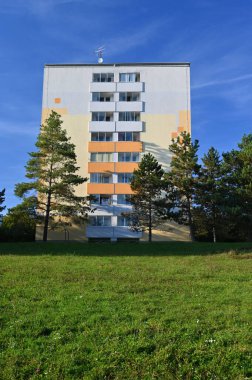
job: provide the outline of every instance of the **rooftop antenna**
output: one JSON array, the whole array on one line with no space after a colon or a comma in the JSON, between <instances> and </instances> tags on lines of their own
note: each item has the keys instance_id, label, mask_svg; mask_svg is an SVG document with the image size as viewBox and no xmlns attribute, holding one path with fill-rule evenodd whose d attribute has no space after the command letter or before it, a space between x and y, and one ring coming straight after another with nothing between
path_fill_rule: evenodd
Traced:
<instances>
[{"instance_id":1,"label":"rooftop antenna","mask_svg":"<svg viewBox=\"0 0 252 380\"><path fill-rule=\"evenodd\" d=\"M103 53L105 49L105 47L103 46L99 47L95 52L97 55L98 59L98 63L101 64L103 63Z\"/></svg>"}]
</instances>

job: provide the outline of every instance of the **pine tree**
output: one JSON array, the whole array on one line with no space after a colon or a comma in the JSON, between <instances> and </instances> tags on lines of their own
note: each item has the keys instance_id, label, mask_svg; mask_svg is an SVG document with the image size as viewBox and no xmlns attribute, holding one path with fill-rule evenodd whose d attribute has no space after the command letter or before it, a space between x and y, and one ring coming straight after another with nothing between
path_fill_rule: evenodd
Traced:
<instances>
[{"instance_id":1,"label":"pine tree","mask_svg":"<svg viewBox=\"0 0 252 380\"><path fill-rule=\"evenodd\" d=\"M223 181L226 187L225 212L227 220L229 224L229 230L232 235L236 237L236 240L252 239L252 134L243 135L242 141L238 145L238 149L234 149L231 151L223 154L223 170L224 172Z\"/></svg>"},{"instance_id":2,"label":"pine tree","mask_svg":"<svg viewBox=\"0 0 252 380\"><path fill-rule=\"evenodd\" d=\"M0 213L4 210L6 206L1 206L5 200L5 190L4 188L1 192L0 190Z\"/></svg>"},{"instance_id":3,"label":"pine tree","mask_svg":"<svg viewBox=\"0 0 252 380\"><path fill-rule=\"evenodd\" d=\"M170 163L171 170L166 174L167 188L167 197L169 210L168 213L169 217L181 224L189 225L191 240L194 240L193 223L193 203L194 201L197 178L200 168L197 154L199 147L198 139L192 142L190 134L186 132L182 132L177 138L172 140L172 144L168 147L172 154L171 165Z\"/></svg>"},{"instance_id":4,"label":"pine tree","mask_svg":"<svg viewBox=\"0 0 252 380\"><path fill-rule=\"evenodd\" d=\"M222 163L218 151L212 147L208 150L208 153L203 156L202 160L203 164L201 168L197 185L196 197L195 202L199 207L202 215L204 215L204 219L200 221L208 228L206 229L211 231L213 241L216 242L217 239L216 234L217 225L220 221L222 217L222 212L224 200L224 189L222 185Z\"/></svg>"},{"instance_id":5,"label":"pine tree","mask_svg":"<svg viewBox=\"0 0 252 380\"><path fill-rule=\"evenodd\" d=\"M44 224L43 241L47 241L49 221L52 218L68 217L77 216L81 217L86 215L87 207L86 198L75 196L75 187L88 180L76 174L79 168L76 165L76 161L75 146L70 141L65 130L61 128L62 122L61 118L56 112L52 111L49 117L42 126L35 145L39 151L29 153L30 158L27 163L26 168L26 177L32 181L17 184L15 190L15 194L20 197L24 197L31 192L29 191L36 190L38 202L37 209L38 214L44 216Z\"/></svg>"},{"instance_id":6,"label":"pine tree","mask_svg":"<svg viewBox=\"0 0 252 380\"><path fill-rule=\"evenodd\" d=\"M149 153L144 155L137 170L134 170L133 177L131 184L131 189L135 192L131 197L131 202L133 206L133 211L130 216L131 221L133 228L143 231L148 229L148 239L150 243L152 240L152 229L160 220L159 212L160 213L159 201L163 184L163 178L164 172L161 166L155 158L154 156Z\"/></svg>"}]
</instances>

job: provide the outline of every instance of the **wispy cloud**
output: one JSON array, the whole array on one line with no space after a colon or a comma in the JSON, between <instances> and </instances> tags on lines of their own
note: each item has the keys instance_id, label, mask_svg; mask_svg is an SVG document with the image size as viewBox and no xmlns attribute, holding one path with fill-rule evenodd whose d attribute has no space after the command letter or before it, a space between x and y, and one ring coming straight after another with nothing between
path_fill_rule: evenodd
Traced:
<instances>
[{"instance_id":1,"label":"wispy cloud","mask_svg":"<svg viewBox=\"0 0 252 380\"><path fill-rule=\"evenodd\" d=\"M1 0L0 13L12 13L29 12L36 15L41 16L48 14L48 12L52 11L54 8L59 7L64 5L76 3L83 4L83 0L8 0ZM106 7L111 7L118 6L117 2L113 0L90 0L85 2L85 5L87 8L95 6Z\"/></svg>"},{"instance_id":2,"label":"wispy cloud","mask_svg":"<svg viewBox=\"0 0 252 380\"><path fill-rule=\"evenodd\" d=\"M241 76L230 78L222 80L217 80L195 84L191 86L192 90L202 89L202 88L214 86L224 85L242 81L247 80L252 78L252 74L247 74Z\"/></svg>"}]
</instances>

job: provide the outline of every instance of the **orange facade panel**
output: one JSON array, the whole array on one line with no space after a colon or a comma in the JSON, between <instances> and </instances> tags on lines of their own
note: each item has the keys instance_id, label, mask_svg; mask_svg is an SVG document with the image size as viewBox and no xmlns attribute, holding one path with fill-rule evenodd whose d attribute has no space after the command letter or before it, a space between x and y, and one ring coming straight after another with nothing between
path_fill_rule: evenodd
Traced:
<instances>
[{"instance_id":1,"label":"orange facade panel","mask_svg":"<svg viewBox=\"0 0 252 380\"><path fill-rule=\"evenodd\" d=\"M114 152L115 150L115 142L89 142L88 147L88 152Z\"/></svg>"},{"instance_id":2,"label":"orange facade panel","mask_svg":"<svg viewBox=\"0 0 252 380\"><path fill-rule=\"evenodd\" d=\"M128 141L130 142L116 142L116 152L142 152L143 148L141 147L143 146L142 142L132 142Z\"/></svg>"},{"instance_id":3,"label":"orange facade panel","mask_svg":"<svg viewBox=\"0 0 252 380\"><path fill-rule=\"evenodd\" d=\"M87 186L87 193L90 194L114 194L114 184L96 183L88 183Z\"/></svg>"},{"instance_id":4,"label":"orange facade panel","mask_svg":"<svg viewBox=\"0 0 252 380\"><path fill-rule=\"evenodd\" d=\"M138 168L138 163L134 162L116 162L115 165L115 172L122 173L133 173L131 172L135 171L133 170Z\"/></svg>"},{"instance_id":5,"label":"orange facade panel","mask_svg":"<svg viewBox=\"0 0 252 380\"><path fill-rule=\"evenodd\" d=\"M115 163L113 162L89 162L88 165L88 172L91 173L111 173L115 172Z\"/></svg>"},{"instance_id":6,"label":"orange facade panel","mask_svg":"<svg viewBox=\"0 0 252 380\"><path fill-rule=\"evenodd\" d=\"M178 137L178 133L176 132L172 132L171 136L172 134L172 139L176 139Z\"/></svg>"},{"instance_id":7,"label":"orange facade panel","mask_svg":"<svg viewBox=\"0 0 252 380\"><path fill-rule=\"evenodd\" d=\"M130 184L122 183L119 183L115 184L115 194L133 194L133 191L131 189Z\"/></svg>"}]
</instances>

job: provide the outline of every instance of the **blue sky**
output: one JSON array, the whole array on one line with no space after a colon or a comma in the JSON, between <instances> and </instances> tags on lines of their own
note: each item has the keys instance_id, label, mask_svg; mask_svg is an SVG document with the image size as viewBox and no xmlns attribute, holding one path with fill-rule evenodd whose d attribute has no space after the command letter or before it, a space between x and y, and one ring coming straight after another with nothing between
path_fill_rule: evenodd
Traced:
<instances>
[{"instance_id":1,"label":"blue sky","mask_svg":"<svg viewBox=\"0 0 252 380\"><path fill-rule=\"evenodd\" d=\"M33 151L40 124L42 91L43 67L45 63L92 63L97 61L93 51L100 45L105 45L105 62L191 62L192 128L193 137L200 140L200 156L212 145L221 152L235 148L244 133L252 133L252 0L181 0L176 2L169 0L143 1L121 0L0 0L0 114L1 154L0 189L6 187L6 207L12 207L20 201L13 193L15 183L26 180L24 166L28 158L27 152Z\"/></svg>"}]
</instances>

